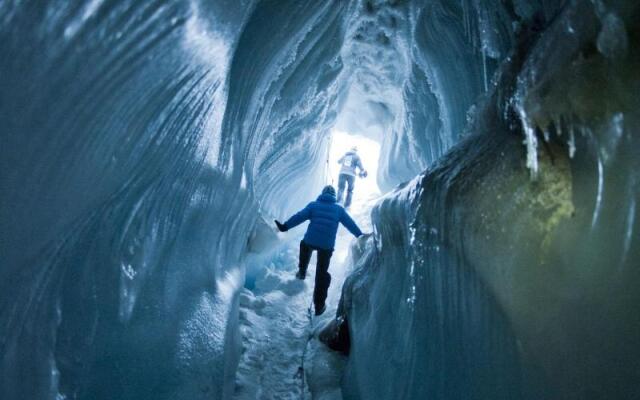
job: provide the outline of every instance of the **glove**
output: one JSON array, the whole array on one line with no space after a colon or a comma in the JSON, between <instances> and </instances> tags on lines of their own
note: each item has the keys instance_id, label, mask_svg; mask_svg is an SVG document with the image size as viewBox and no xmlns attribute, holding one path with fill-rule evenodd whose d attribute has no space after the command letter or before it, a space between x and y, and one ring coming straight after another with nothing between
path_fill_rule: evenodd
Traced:
<instances>
[{"instance_id":1,"label":"glove","mask_svg":"<svg viewBox=\"0 0 640 400\"><path fill-rule=\"evenodd\" d=\"M288 229L285 225L281 223L277 220L274 220L277 227L280 232L286 232Z\"/></svg>"},{"instance_id":2,"label":"glove","mask_svg":"<svg viewBox=\"0 0 640 400\"><path fill-rule=\"evenodd\" d=\"M361 171L359 175L360 178L365 178L369 175L368 174L366 170L362 171Z\"/></svg>"}]
</instances>

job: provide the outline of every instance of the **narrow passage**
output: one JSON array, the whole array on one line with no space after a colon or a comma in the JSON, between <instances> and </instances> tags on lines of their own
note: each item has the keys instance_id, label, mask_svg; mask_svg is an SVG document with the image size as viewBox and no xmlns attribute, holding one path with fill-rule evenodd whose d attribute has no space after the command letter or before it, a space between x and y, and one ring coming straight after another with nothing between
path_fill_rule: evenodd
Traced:
<instances>
[{"instance_id":1,"label":"narrow passage","mask_svg":"<svg viewBox=\"0 0 640 400\"><path fill-rule=\"evenodd\" d=\"M353 238L344 227L340 227L329 271L333 277L327 300L327 310L322 316L310 318L309 308L312 302L313 285L315 273L315 252L311 262L306 280L302 282L294 277L298 262L298 244L301 237L285 236L290 241L282 251L274 257L257 279L254 290L243 289L240 299L240 329L242 337L242 353L236 377L236 400L298 400L303 399L326 400L341 400L340 381L346 360L345 356L330 350L317 340L317 331L335 315L343 283L349 271L348 252ZM351 215L364 232L371 232L370 211L376 196L363 199L355 199L350 211Z\"/></svg>"}]
</instances>

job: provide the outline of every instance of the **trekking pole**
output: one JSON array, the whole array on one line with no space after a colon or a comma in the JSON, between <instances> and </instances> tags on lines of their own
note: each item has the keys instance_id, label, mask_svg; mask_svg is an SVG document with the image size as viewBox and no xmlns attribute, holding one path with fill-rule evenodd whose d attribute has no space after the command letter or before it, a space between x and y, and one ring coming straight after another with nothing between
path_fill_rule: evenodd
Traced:
<instances>
[{"instance_id":1,"label":"trekking pole","mask_svg":"<svg viewBox=\"0 0 640 400\"><path fill-rule=\"evenodd\" d=\"M300 380L300 396L301 400L305 400L305 360L309 344L313 337L313 324L312 309L313 301L312 299L307 310L308 324L308 328L307 337L303 351L301 356L300 365L296 374L296 375Z\"/></svg>"},{"instance_id":2,"label":"trekking pole","mask_svg":"<svg viewBox=\"0 0 640 400\"><path fill-rule=\"evenodd\" d=\"M330 167L330 153L332 145L332 141L333 135L330 135L329 138L327 151L326 155L325 174L325 183L329 183ZM330 184L333 185L333 177L331 177L331 180Z\"/></svg>"}]
</instances>

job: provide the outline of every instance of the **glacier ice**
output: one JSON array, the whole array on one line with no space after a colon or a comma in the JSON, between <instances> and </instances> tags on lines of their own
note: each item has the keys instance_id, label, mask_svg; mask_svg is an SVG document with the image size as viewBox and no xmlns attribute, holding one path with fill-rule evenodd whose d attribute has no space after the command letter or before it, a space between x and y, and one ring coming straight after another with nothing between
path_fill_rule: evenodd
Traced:
<instances>
[{"instance_id":1,"label":"glacier ice","mask_svg":"<svg viewBox=\"0 0 640 400\"><path fill-rule=\"evenodd\" d=\"M355 271L346 281L337 318L347 320L350 339L349 360L344 377L345 398L435 398L439 399L538 398L631 398L640 394L636 365L639 354L637 270L627 257L638 257L638 247L629 244L638 221L634 218L637 201L637 129L625 119L637 117L638 95L626 96L624 87L638 87L637 54L612 63L611 51L602 51L597 43L625 24L604 18L600 28L598 9L586 2L577 2L563 9L545 30L539 21L519 29L514 51L500 69L493 92L481 102L467 128L469 135L417 178L389 193L373 210L375 236L355 262ZM611 8L606 12L634 15L630 8ZM611 147L614 161L608 166L603 160ZM625 139L628 149L608 144ZM572 26L572 35L563 35L566 26ZM571 131L569 144L561 131ZM597 52L586 53L588 45Z\"/></svg>"},{"instance_id":2,"label":"glacier ice","mask_svg":"<svg viewBox=\"0 0 640 400\"><path fill-rule=\"evenodd\" d=\"M256 290L296 295L298 289L276 269L272 277L261 276L288 246L270 228L270 220L305 205L324 183L329 134L333 127L369 137L382 143L377 182L387 194L372 210L373 236L354 245L338 313L347 323L351 349L348 358L333 358L313 341L309 390L317 398L390 399L637 398L640 394L637 361L640 357L638 242L640 63L639 6L633 0L499 1L495 0L209 1L46 0L0 2L0 256L0 399L232 399L242 378L249 388L254 377L241 351L248 329L268 329L257 322L265 304L243 287L246 276L256 277ZM325 373L328 364L343 369L340 382Z\"/></svg>"}]
</instances>

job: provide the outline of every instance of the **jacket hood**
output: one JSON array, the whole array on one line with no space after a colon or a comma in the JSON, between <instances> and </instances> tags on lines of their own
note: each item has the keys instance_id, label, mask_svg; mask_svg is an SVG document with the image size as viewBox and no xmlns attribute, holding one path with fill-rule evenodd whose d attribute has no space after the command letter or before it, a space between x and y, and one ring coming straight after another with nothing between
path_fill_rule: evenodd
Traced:
<instances>
[{"instance_id":1,"label":"jacket hood","mask_svg":"<svg viewBox=\"0 0 640 400\"><path fill-rule=\"evenodd\" d=\"M337 197L328 193L327 193L319 195L317 199L317 200L323 202L336 203L337 201Z\"/></svg>"}]
</instances>

